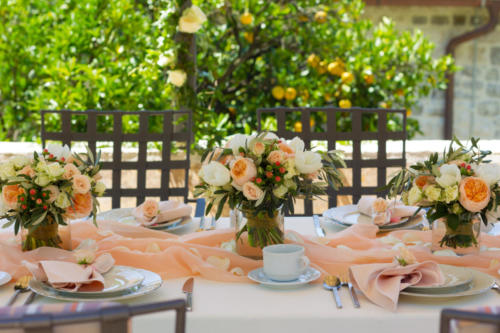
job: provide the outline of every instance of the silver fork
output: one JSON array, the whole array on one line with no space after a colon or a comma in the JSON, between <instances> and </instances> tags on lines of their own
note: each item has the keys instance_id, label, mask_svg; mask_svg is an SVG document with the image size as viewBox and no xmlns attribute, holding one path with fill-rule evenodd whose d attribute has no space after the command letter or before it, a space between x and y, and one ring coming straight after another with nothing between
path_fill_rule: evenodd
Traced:
<instances>
[{"instance_id":1,"label":"silver fork","mask_svg":"<svg viewBox=\"0 0 500 333\"><path fill-rule=\"evenodd\" d=\"M492 289L493 289L499 293L500 293L500 285L496 282L494 282L491 288Z\"/></svg>"},{"instance_id":2,"label":"silver fork","mask_svg":"<svg viewBox=\"0 0 500 333\"><path fill-rule=\"evenodd\" d=\"M354 306L356 308L360 308L360 304L358 299L356 293L353 288L352 283L351 283L347 274L341 274L340 277L341 285L344 286L348 287L349 292Z\"/></svg>"}]
</instances>

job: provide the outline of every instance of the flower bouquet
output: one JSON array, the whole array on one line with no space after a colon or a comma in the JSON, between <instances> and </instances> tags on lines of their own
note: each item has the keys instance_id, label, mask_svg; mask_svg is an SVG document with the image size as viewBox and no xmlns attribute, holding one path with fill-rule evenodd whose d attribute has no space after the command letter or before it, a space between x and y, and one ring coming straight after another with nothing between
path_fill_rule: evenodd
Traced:
<instances>
[{"instance_id":1,"label":"flower bouquet","mask_svg":"<svg viewBox=\"0 0 500 333\"><path fill-rule=\"evenodd\" d=\"M246 219L246 223L236 234L237 241L246 232L249 246L262 248L270 244L283 243L283 215L294 213L294 203L296 198L309 198L325 194L327 184L337 189L342 185L342 175L337 168L346 166L338 152L334 151L323 153L304 150L304 142L297 137L288 142L271 133L262 133L256 136L235 135L224 147L206 151L202 158L204 163L199 174L202 181L195 189L195 196L203 196L209 199L206 212L210 211L216 205L216 218L219 218L226 202L235 214L241 213Z\"/></svg>"},{"instance_id":2,"label":"flower bouquet","mask_svg":"<svg viewBox=\"0 0 500 333\"><path fill-rule=\"evenodd\" d=\"M31 250L42 246L61 247L61 239L58 232L58 225L66 225L67 219L81 218L93 214L95 224L95 215L99 204L95 197L104 195L105 187L103 183L99 181L101 165L99 153L96 159L88 148L86 154L72 154L68 146L55 145L51 144L40 154L34 152L33 157L21 156L16 156L0 165L0 186L1 190L0 211L0 217L9 220L2 226L5 228L13 225L16 236L21 228L28 232L23 239L23 250Z\"/></svg>"},{"instance_id":3,"label":"flower bouquet","mask_svg":"<svg viewBox=\"0 0 500 333\"><path fill-rule=\"evenodd\" d=\"M492 152L480 150L478 146L479 139L471 138L471 144L468 148L458 140L454 138L440 160L437 153L432 154L428 160L419 163L401 171L388 183L389 197L396 197L399 193L406 204L429 208L427 215L429 221L433 223L433 250L446 249L452 249L459 254L463 254L479 251L478 239L481 220L487 225L488 215L496 211L500 201L500 166L488 163L485 159Z\"/></svg>"}]
</instances>

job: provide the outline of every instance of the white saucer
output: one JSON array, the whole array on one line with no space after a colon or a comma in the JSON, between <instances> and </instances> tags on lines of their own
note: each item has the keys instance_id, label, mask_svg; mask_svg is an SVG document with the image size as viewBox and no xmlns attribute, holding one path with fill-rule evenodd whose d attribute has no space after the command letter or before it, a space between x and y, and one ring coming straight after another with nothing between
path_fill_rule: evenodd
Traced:
<instances>
[{"instance_id":1,"label":"white saucer","mask_svg":"<svg viewBox=\"0 0 500 333\"><path fill-rule=\"evenodd\" d=\"M0 271L0 286L1 286L7 283L11 280L11 275L6 272Z\"/></svg>"},{"instance_id":2,"label":"white saucer","mask_svg":"<svg viewBox=\"0 0 500 333\"><path fill-rule=\"evenodd\" d=\"M273 280L266 276L263 271L263 268L259 268L252 271L248 273L248 277L252 280L261 284L264 285L279 287L288 287L297 286L309 283L319 278L321 274L319 271L309 266L304 273L300 275L298 279L290 281L286 281L282 282Z\"/></svg>"}]
</instances>

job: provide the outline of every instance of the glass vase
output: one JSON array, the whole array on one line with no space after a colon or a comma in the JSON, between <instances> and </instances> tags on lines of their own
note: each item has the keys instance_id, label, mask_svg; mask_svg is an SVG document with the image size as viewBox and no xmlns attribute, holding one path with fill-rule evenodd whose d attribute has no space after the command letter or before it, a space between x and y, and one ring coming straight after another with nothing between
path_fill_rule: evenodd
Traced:
<instances>
[{"instance_id":1,"label":"glass vase","mask_svg":"<svg viewBox=\"0 0 500 333\"><path fill-rule=\"evenodd\" d=\"M43 222L36 226L28 228L22 228L21 232L22 248L23 251L30 251L44 246L51 247L59 248L63 248L63 241L61 237L58 223L51 217L47 217ZM63 238L66 240L66 244L69 242L71 245L70 235L67 241L69 230L65 230Z\"/></svg>"},{"instance_id":2,"label":"glass vase","mask_svg":"<svg viewBox=\"0 0 500 333\"><path fill-rule=\"evenodd\" d=\"M284 242L284 217L280 210L274 211L271 217L267 212L259 212L235 209L230 212L231 225L234 226L236 234L236 252L240 255L254 259L262 259L262 249L266 246L276 244L280 244Z\"/></svg>"},{"instance_id":3,"label":"glass vase","mask_svg":"<svg viewBox=\"0 0 500 333\"><path fill-rule=\"evenodd\" d=\"M480 250L480 234L482 219L480 214L475 214L470 219L464 220L460 220L457 226L453 228L449 224L446 218L440 218L432 222L432 251L451 250L457 255L478 254Z\"/></svg>"}]
</instances>

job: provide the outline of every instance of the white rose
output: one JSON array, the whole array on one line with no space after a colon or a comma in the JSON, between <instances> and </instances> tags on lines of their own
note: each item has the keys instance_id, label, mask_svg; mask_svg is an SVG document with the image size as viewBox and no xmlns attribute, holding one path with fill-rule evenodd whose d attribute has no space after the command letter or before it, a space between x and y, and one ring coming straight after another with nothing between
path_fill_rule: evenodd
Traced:
<instances>
[{"instance_id":1,"label":"white rose","mask_svg":"<svg viewBox=\"0 0 500 333\"><path fill-rule=\"evenodd\" d=\"M64 158L67 159L71 155L71 151L69 147L66 145L62 146L61 144L56 144L50 143L47 147L48 152L58 159Z\"/></svg>"},{"instance_id":2,"label":"white rose","mask_svg":"<svg viewBox=\"0 0 500 333\"><path fill-rule=\"evenodd\" d=\"M198 31L203 23L207 20L206 16L199 7L194 5L189 8L185 10L182 14L181 18L179 20L179 31L186 33L194 33Z\"/></svg>"},{"instance_id":3,"label":"white rose","mask_svg":"<svg viewBox=\"0 0 500 333\"><path fill-rule=\"evenodd\" d=\"M453 201L458 199L459 190L458 189L458 185L453 185L455 186L451 186L444 189L444 199L446 203L449 203Z\"/></svg>"},{"instance_id":4,"label":"white rose","mask_svg":"<svg viewBox=\"0 0 500 333\"><path fill-rule=\"evenodd\" d=\"M58 207L62 209L64 209L70 206L71 204L71 203L66 193L60 193L56 199L55 204Z\"/></svg>"},{"instance_id":5,"label":"white rose","mask_svg":"<svg viewBox=\"0 0 500 333\"><path fill-rule=\"evenodd\" d=\"M282 185L281 185L274 189L273 188L273 193L276 197L281 198L288 192L288 188L286 186Z\"/></svg>"},{"instance_id":6,"label":"white rose","mask_svg":"<svg viewBox=\"0 0 500 333\"><path fill-rule=\"evenodd\" d=\"M95 190L98 195L101 196L103 195L106 189L106 187L104 183L102 182L97 182L95 186Z\"/></svg>"},{"instance_id":7,"label":"white rose","mask_svg":"<svg viewBox=\"0 0 500 333\"><path fill-rule=\"evenodd\" d=\"M441 174L442 175L438 177L437 176L436 181L440 186L445 187L452 186L458 184L461 180L461 175L460 170L457 165L453 164L446 164L441 166L439 170Z\"/></svg>"},{"instance_id":8,"label":"white rose","mask_svg":"<svg viewBox=\"0 0 500 333\"><path fill-rule=\"evenodd\" d=\"M265 136L264 135L263 139L268 140L279 140L279 138L275 133L271 132L267 132Z\"/></svg>"},{"instance_id":9,"label":"white rose","mask_svg":"<svg viewBox=\"0 0 500 333\"><path fill-rule=\"evenodd\" d=\"M210 185L217 186L222 186L228 184L230 181L230 172L223 164L213 161L208 164L204 165L200 170L199 175L204 181Z\"/></svg>"},{"instance_id":10,"label":"white rose","mask_svg":"<svg viewBox=\"0 0 500 333\"><path fill-rule=\"evenodd\" d=\"M168 82L171 83L176 86L179 87L183 86L187 78L187 73L182 70L173 70L168 72Z\"/></svg>"},{"instance_id":11,"label":"white rose","mask_svg":"<svg viewBox=\"0 0 500 333\"><path fill-rule=\"evenodd\" d=\"M6 179L12 177L14 177L16 174L13 164L9 162L5 162L5 163L0 164L0 178L2 179Z\"/></svg>"},{"instance_id":12,"label":"white rose","mask_svg":"<svg viewBox=\"0 0 500 333\"><path fill-rule=\"evenodd\" d=\"M45 171L50 178L56 178L62 176L63 172L64 174L64 169L61 167L59 163L51 163L46 165Z\"/></svg>"},{"instance_id":13,"label":"white rose","mask_svg":"<svg viewBox=\"0 0 500 333\"><path fill-rule=\"evenodd\" d=\"M491 164L487 163L489 164L482 164L478 166L476 165L473 166L476 176L482 179L490 186L500 181L500 165L496 164Z\"/></svg>"},{"instance_id":14,"label":"white rose","mask_svg":"<svg viewBox=\"0 0 500 333\"><path fill-rule=\"evenodd\" d=\"M422 193L418 187L417 186L413 186L410 190L408 194L408 204L410 205L414 205L421 201L422 197Z\"/></svg>"},{"instance_id":15,"label":"white rose","mask_svg":"<svg viewBox=\"0 0 500 333\"><path fill-rule=\"evenodd\" d=\"M45 174L39 174L35 179L34 181L35 183L36 184L42 187L43 187L47 186L50 182L50 178Z\"/></svg>"},{"instance_id":16,"label":"white rose","mask_svg":"<svg viewBox=\"0 0 500 333\"><path fill-rule=\"evenodd\" d=\"M321 159L321 155L315 152L309 151L302 152L296 153L295 158L295 164L298 171L303 174L311 174L316 172L321 169L323 165Z\"/></svg>"},{"instance_id":17,"label":"white rose","mask_svg":"<svg viewBox=\"0 0 500 333\"><path fill-rule=\"evenodd\" d=\"M439 201L441 196L441 189L438 187L434 185L428 185L430 186L426 186L423 192L426 197L429 201Z\"/></svg>"},{"instance_id":18,"label":"white rose","mask_svg":"<svg viewBox=\"0 0 500 333\"><path fill-rule=\"evenodd\" d=\"M161 67L164 67L174 62L175 58L173 52L169 51L163 54L160 54L159 58L157 62L157 65Z\"/></svg>"},{"instance_id":19,"label":"white rose","mask_svg":"<svg viewBox=\"0 0 500 333\"><path fill-rule=\"evenodd\" d=\"M22 169L23 167L31 162L31 160L30 158L26 156L20 155L21 156L16 156L10 159L11 165L12 163L14 167L18 169Z\"/></svg>"},{"instance_id":20,"label":"white rose","mask_svg":"<svg viewBox=\"0 0 500 333\"><path fill-rule=\"evenodd\" d=\"M235 134L231 139L226 145L226 147L232 149L234 155L239 155L239 148L241 147L245 148L245 147L253 138L254 137L249 137L245 135L241 134Z\"/></svg>"},{"instance_id":21,"label":"white rose","mask_svg":"<svg viewBox=\"0 0 500 333\"><path fill-rule=\"evenodd\" d=\"M298 137L294 137L291 141L288 142L288 145L293 149L295 153L302 152L304 151L305 145L304 141L302 140Z\"/></svg>"}]
</instances>

